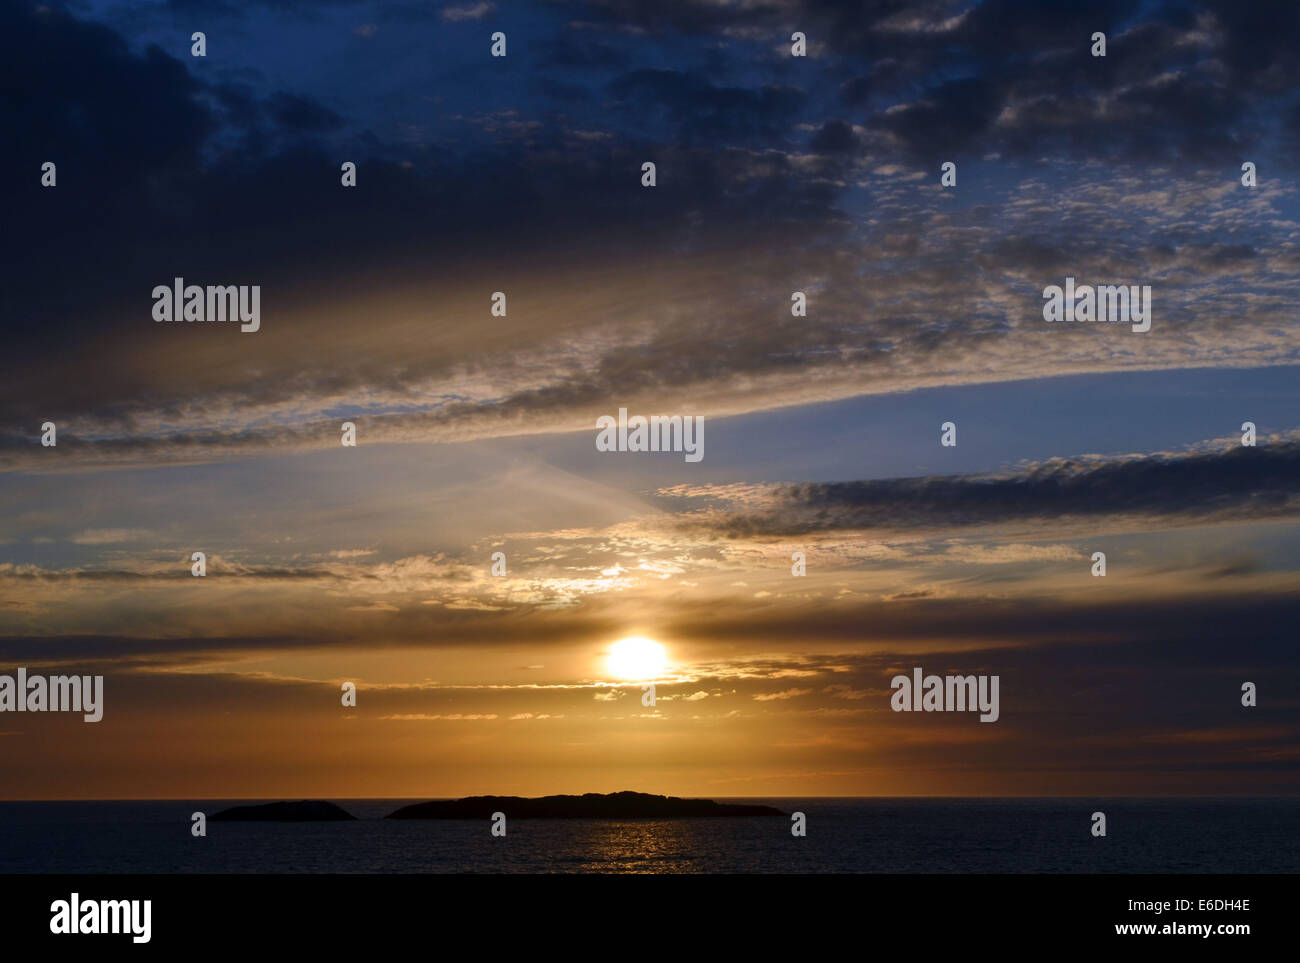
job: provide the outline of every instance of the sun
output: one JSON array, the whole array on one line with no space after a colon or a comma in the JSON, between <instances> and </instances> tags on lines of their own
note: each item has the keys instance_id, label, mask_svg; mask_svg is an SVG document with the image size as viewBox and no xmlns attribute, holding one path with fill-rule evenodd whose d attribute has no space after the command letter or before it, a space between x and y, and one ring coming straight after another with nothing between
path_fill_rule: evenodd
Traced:
<instances>
[{"instance_id":1,"label":"sun","mask_svg":"<svg viewBox=\"0 0 1300 963\"><path fill-rule=\"evenodd\" d=\"M611 646L607 663L609 671L612 675L627 681L639 681L656 679L667 667L666 653L662 645L654 640L639 635L618 640Z\"/></svg>"}]
</instances>

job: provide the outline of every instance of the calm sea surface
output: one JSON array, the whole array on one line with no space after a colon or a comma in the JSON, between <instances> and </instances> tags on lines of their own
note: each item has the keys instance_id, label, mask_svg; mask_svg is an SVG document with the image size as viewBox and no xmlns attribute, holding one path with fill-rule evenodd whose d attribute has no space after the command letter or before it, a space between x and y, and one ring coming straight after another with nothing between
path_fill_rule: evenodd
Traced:
<instances>
[{"instance_id":1,"label":"calm sea surface","mask_svg":"<svg viewBox=\"0 0 1300 963\"><path fill-rule=\"evenodd\" d=\"M209 813L250 801L0 802L0 873L715 873L1300 873L1300 801L1285 799L764 799L745 799L807 814L808 836L792 838L786 819L586 820L511 820L506 838L491 838L488 820L461 821L383 820L382 816L414 800L334 800L361 821L329 823L209 823L206 839L190 836L191 812ZM1108 837L1092 838L1090 814L1097 809L1106 812Z\"/></svg>"}]
</instances>

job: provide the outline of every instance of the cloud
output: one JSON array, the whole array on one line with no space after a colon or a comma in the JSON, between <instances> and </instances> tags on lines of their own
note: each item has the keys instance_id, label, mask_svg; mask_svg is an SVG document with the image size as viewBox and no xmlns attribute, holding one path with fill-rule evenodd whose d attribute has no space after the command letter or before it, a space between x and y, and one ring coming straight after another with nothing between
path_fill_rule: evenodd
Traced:
<instances>
[{"instance_id":1,"label":"cloud","mask_svg":"<svg viewBox=\"0 0 1300 963\"><path fill-rule=\"evenodd\" d=\"M453 23L480 20L488 16L496 10L496 4L484 1L484 2L454 6L444 6L439 14L444 21Z\"/></svg>"},{"instance_id":2,"label":"cloud","mask_svg":"<svg viewBox=\"0 0 1300 963\"><path fill-rule=\"evenodd\" d=\"M133 541L138 541L151 537L152 533L147 530L137 529L97 529L84 531L70 539L74 543L84 545L102 545Z\"/></svg>"},{"instance_id":3,"label":"cloud","mask_svg":"<svg viewBox=\"0 0 1300 963\"><path fill-rule=\"evenodd\" d=\"M757 538L848 530L883 532L940 531L1002 526L1004 533L1031 530L1039 534L1090 519L1142 519L1141 524L1171 526L1229 520L1290 518L1300 513L1300 440L1280 439L1256 448L1230 444L1220 450L1126 456L1088 456L1052 459L1016 471L992 475L946 476L833 483L810 483L767 487L683 486L662 492L669 498L705 499L719 505L679 516L675 523L686 531L702 529L731 538ZM1002 548L981 555L982 561L1069 557L1058 547ZM957 546L953 555L970 560L980 550Z\"/></svg>"},{"instance_id":4,"label":"cloud","mask_svg":"<svg viewBox=\"0 0 1300 963\"><path fill-rule=\"evenodd\" d=\"M699 690L689 695L661 695L657 697L657 702L671 702L675 701L690 702L699 702L709 697L709 693L703 690Z\"/></svg>"},{"instance_id":5,"label":"cloud","mask_svg":"<svg viewBox=\"0 0 1300 963\"><path fill-rule=\"evenodd\" d=\"M1235 180L1243 139L1256 133L1262 171L1287 162L1267 133L1293 68L1270 30L1259 64L1242 57L1254 28L1233 10L1215 5L1199 20L1170 7L1109 4L1096 11L1010 12L1001 5L898 4L849 15L820 4L792 7L825 40L843 71L798 76L764 58L749 73L700 66L693 33L743 27L774 31L785 15L776 6L673 3L649 20L682 28L680 56L643 68L615 26L651 29L640 4L601 4L583 13L594 29L574 29L567 13L537 28L538 72L555 92L505 108L477 99L467 60L455 101L409 137L368 129L338 89L283 90L250 76L215 78L156 48L135 54L110 28L6 5L0 22L16 53L0 69L16 83L47 62L70 82L33 88L10 118L16 148L97 160L75 175L75 188L110 205L94 220L10 179L0 191L15 232L60 243L57 265L35 244L18 253L4 301L12 375L0 393L0 470L85 470L307 452L335 442L345 411L369 442L441 442L588 428L616 402L695 407L714 417L877 392L1095 371L1296 363L1300 339L1292 314L1300 252L1288 224L1295 189L1275 178L1246 193ZM1044 326L1040 290L1066 275L1154 284L1160 338ZM255 336L211 326L161 327L150 320L148 291L178 275L197 283L248 280L264 287L266 322ZM959 213L934 182L936 155L963 148L960 184L982 201ZM870 67L866 109L848 120L825 107L849 72ZM483 313L481 290L510 289L511 313L489 326L462 323ZM1110 28L1124 56L1091 59L1075 31ZM334 183L342 149L359 163L364 204ZM64 276L92 269L102 279L91 304ZM33 427L51 418L60 426L57 448L37 446ZM808 318L787 316L794 283L811 293ZM653 156L661 176L654 193L639 188L640 163ZM579 125L560 106L594 96ZM1279 36L1291 36L1295 11L1276 9ZM951 55L964 60L967 77L944 76ZM976 162L992 152L999 155L996 177ZM40 332L53 330L64 347L52 354ZM401 15L439 23L436 13L410 8ZM879 93L883 70L904 94ZM178 248L176 230L202 223Z\"/></svg>"},{"instance_id":6,"label":"cloud","mask_svg":"<svg viewBox=\"0 0 1300 963\"><path fill-rule=\"evenodd\" d=\"M777 692L765 693L758 693L753 696L753 700L762 702L771 701L786 700L810 694L813 690L802 688L791 688Z\"/></svg>"}]
</instances>

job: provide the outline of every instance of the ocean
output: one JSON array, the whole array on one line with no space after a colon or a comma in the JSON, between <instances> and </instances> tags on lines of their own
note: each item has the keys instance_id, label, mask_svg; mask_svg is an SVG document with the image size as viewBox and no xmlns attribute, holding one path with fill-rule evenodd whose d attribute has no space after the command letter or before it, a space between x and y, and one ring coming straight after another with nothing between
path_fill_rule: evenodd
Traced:
<instances>
[{"instance_id":1,"label":"ocean","mask_svg":"<svg viewBox=\"0 0 1300 963\"><path fill-rule=\"evenodd\" d=\"M763 818L652 820L513 820L505 837L491 837L487 820L385 820L380 817L418 799L332 799L360 819L356 822L304 823L208 823L206 838L191 836L191 815L259 800L40 802L0 802L0 873L378 873L800 873L1115 873L1294 873L1300 870L1300 801L1280 798L1178 799L747 798L740 800L807 814L807 837L792 837L789 820ZM1107 837L1092 837L1092 812L1106 813Z\"/></svg>"}]
</instances>

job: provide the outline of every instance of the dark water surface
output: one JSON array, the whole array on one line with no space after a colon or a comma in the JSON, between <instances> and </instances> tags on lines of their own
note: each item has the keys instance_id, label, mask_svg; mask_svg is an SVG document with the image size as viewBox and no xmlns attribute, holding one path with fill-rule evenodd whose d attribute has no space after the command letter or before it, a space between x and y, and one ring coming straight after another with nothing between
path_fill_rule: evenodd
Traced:
<instances>
[{"instance_id":1,"label":"dark water surface","mask_svg":"<svg viewBox=\"0 0 1300 963\"><path fill-rule=\"evenodd\" d=\"M788 820L755 818L656 820L513 820L504 839L490 836L488 820L384 820L380 817L414 800L334 800L360 821L321 823L209 823L205 839L191 836L191 812L213 812L248 801L0 802L0 873L587 873L1292 873L1300 871L1300 801L1285 799L762 799L740 799L807 814L808 836L793 838ZM1099 809L1107 814L1107 838L1092 837L1090 815Z\"/></svg>"}]
</instances>

